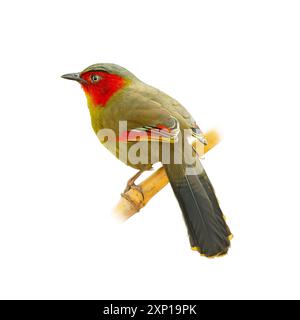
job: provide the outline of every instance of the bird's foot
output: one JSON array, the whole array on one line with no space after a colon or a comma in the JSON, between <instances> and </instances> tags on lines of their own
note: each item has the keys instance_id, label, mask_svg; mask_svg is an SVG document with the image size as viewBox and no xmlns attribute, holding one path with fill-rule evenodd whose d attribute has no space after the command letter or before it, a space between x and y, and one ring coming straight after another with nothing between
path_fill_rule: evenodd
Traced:
<instances>
[{"instance_id":1,"label":"bird's foot","mask_svg":"<svg viewBox=\"0 0 300 320\"><path fill-rule=\"evenodd\" d=\"M140 187L135 184L136 179L141 175L143 171L141 170L137 172L133 177L128 180L126 187L124 190L124 193L128 192L130 189L134 189L139 190L142 194L142 191Z\"/></svg>"},{"instance_id":2,"label":"bird's foot","mask_svg":"<svg viewBox=\"0 0 300 320\"><path fill-rule=\"evenodd\" d=\"M136 190L141 194L143 199L144 199L144 192L141 186L137 185L134 182L132 183L127 184L126 188L125 188L123 193L121 194L122 196L126 195L126 193L130 190Z\"/></svg>"}]
</instances>

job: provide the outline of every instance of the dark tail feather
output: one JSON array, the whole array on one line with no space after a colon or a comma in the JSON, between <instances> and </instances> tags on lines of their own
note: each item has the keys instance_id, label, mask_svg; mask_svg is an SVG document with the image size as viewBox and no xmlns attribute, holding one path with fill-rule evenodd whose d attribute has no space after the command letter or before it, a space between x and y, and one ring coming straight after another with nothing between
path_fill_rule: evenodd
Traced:
<instances>
[{"instance_id":1,"label":"dark tail feather","mask_svg":"<svg viewBox=\"0 0 300 320\"><path fill-rule=\"evenodd\" d=\"M176 197L182 210L185 222L187 226L189 236L192 249L196 250L205 256L209 257L220 256L226 254L230 246L231 233L225 221L217 199L212 186L206 174L199 161L196 166L201 169L200 174L197 174L196 169L188 168L192 171L187 175L185 171L186 166L178 164L164 164L165 169Z\"/></svg>"}]
</instances>

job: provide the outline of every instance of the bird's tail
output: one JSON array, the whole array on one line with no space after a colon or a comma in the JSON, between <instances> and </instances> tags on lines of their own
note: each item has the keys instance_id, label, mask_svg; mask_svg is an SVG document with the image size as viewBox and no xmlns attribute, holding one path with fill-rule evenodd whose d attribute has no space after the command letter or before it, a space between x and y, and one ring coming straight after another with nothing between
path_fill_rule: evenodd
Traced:
<instances>
[{"instance_id":1,"label":"bird's tail","mask_svg":"<svg viewBox=\"0 0 300 320\"><path fill-rule=\"evenodd\" d=\"M200 172L195 168L189 168L188 175L186 171L187 166L183 164L164 164L165 169L173 190L181 208L188 231L191 246L193 250L198 250L203 256L212 257L221 256L226 254L230 246L230 240L232 237L230 230L225 221L213 188L199 160L197 160L197 168L200 168Z\"/></svg>"}]
</instances>

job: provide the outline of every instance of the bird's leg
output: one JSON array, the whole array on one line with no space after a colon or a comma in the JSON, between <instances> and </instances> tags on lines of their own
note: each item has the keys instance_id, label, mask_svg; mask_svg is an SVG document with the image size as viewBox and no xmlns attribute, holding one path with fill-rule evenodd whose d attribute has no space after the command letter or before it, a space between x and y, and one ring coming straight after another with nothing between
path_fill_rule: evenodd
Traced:
<instances>
[{"instance_id":1,"label":"bird's leg","mask_svg":"<svg viewBox=\"0 0 300 320\"><path fill-rule=\"evenodd\" d=\"M138 188L135 184L136 179L140 177L140 175L145 171L143 170L139 170L135 175L128 180L126 187L124 191L124 193L125 193L131 189L132 187L137 188Z\"/></svg>"}]
</instances>

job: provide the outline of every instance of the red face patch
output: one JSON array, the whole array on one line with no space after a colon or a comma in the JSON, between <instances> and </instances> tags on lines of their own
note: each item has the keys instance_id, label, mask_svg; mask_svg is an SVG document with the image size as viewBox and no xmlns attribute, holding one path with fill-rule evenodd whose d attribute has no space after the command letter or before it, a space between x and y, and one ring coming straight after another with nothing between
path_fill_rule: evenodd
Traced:
<instances>
[{"instance_id":1,"label":"red face patch","mask_svg":"<svg viewBox=\"0 0 300 320\"><path fill-rule=\"evenodd\" d=\"M87 81L87 83L82 83L82 86L86 94L90 96L95 106L105 106L109 99L120 89L124 86L125 80L121 77L117 75L104 72L100 71L90 71L85 73L81 74L81 78Z\"/></svg>"}]
</instances>

